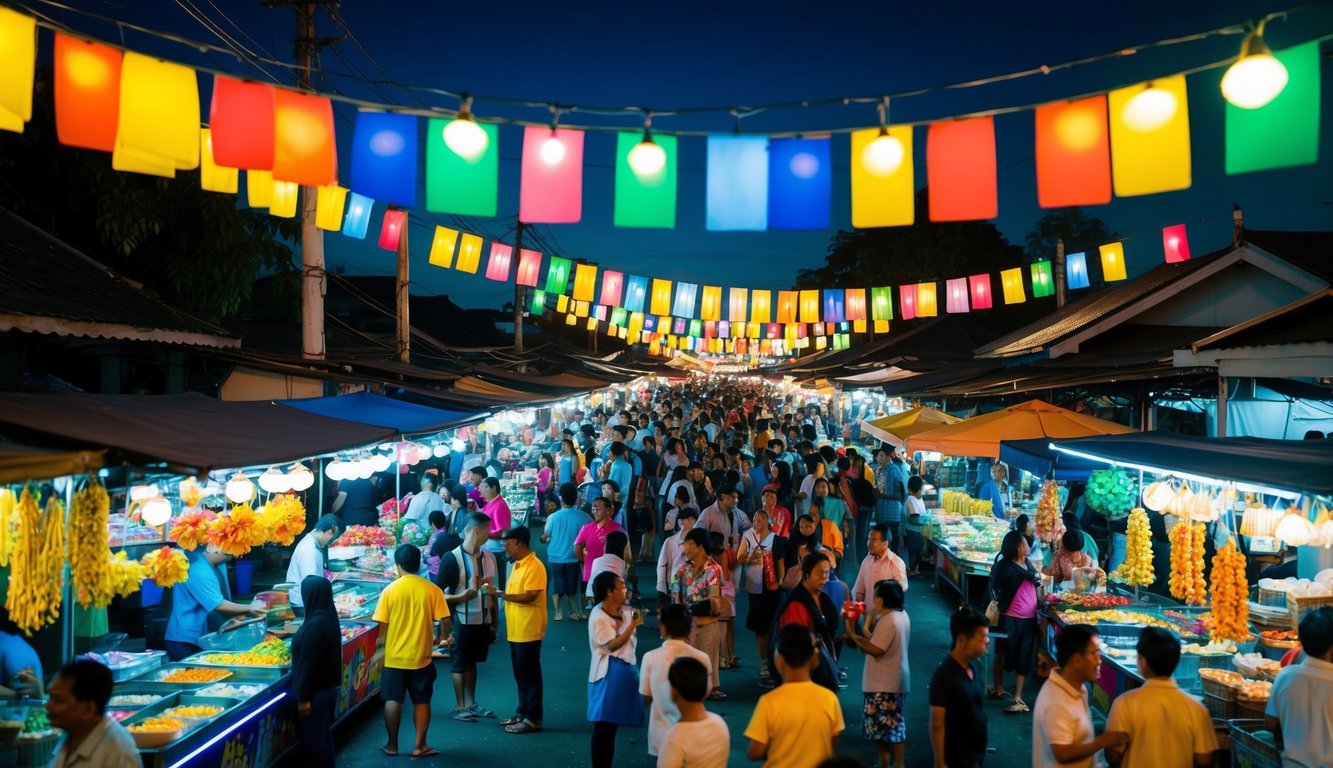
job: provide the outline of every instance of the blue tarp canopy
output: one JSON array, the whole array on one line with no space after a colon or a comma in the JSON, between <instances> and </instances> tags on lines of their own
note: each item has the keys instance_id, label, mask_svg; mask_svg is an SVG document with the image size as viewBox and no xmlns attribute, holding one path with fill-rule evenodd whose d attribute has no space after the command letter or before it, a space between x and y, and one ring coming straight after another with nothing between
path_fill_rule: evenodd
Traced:
<instances>
[{"instance_id":1,"label":"blue tarp canopy","mask_svg":"<svg viewBox=\"0 0 1333 768\"><path fill-rule=\"evenodd\" d=\"M1085 481L1092 471L1107 468L1105 463L1054 451L1050 448L1051 438L1026 439L1028 440L1000 441L999 460L1007 465L1021 469L1043 478L1049 477L1061 481Z\"/></svg>"},{"instance_id":2,"label":"blue tarp canopy","mask_svg":"<svg viewBox=\"0 0 1333 768\"><path fill-rule=\"evenodd\" d=\"M388 428L402 434L418 434L439 431L485 420L487 413L483 411L456 411L437 408L375 394L361 393L327 397L275 401L278 405L306 412L351 422Z\"/></svg>"},{"instance_id":3,"label":"blue tarp canopy","mask_svg":"<svg viewBox=\"0 0 1333 768\"><path fill-rule=\"evenodd\" d=\"M1157 468L1171 472L1253 485L1271 489L1321 494L1333 494L1333 440L1283 440L1249 437L1211 438L1163 432L1148 432L1050 441L1053 446L1100 458L1126 467Z\"/></svg>"}]
</instances>

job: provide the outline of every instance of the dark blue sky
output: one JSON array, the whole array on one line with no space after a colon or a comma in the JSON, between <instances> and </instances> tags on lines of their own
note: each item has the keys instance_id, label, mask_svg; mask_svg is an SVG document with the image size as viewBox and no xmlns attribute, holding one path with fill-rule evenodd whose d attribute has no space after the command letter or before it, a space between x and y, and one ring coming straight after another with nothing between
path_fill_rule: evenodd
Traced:
<instances>
[{"instance_id":1,"label":"dark blue sky","mask_svg":"<svg viewBox=\"0 0 1333 768\"><path fill-rule=\"evenodd\" d=\"M544 121L546 109L507 106L484 97L605 106L674 107L757 104L880 94L1001 74L1224 26L1296 4L1247 0L1122 0L1116 3L947 1L933 3L733 1L654 3L570 2L344 2L341 15L356 37L322 53L327 91L420 107L410 92L391 87L375 90L338 72L381 77L357 42L391 80L474 93L477 115ZM583 222L535 228L546 249L628 272L728 286L785 288L800 268L822 265L830 237L838 228L850 228L847 137L835 136L832 228L808 232L721 233L704 231L704 138L682 138L676 230L619 229L611 226L614 134L594 133L586 139ZM1333 73L1325 59L1320 162L1315 166L1227 177L1223 172L1223 102L1218 89L1222 68L1189 78L1194 183L1189 191L1120 199L1088 210L1131 239L1125 245L1132 275L1160 261L1160 227L1186 221L1195 254L1223 246L1230 235L1230 203L1243 205L1249 227L1257 229L1333 229L1333 126L1326 117L1333 99ZM1156 49L1046 76L896 100L891 122L917 121L1104 90L1235 56L1240 35ZM258 0L71 0L75 7L218 44L220 38L195 17L203 17L252 50L290 61L295 17L290 9L265 10ZM1017 244L1043 212L1036 204L1031 111L996 118L1000 211L996 225ZM465 306L497 306L512 296L512 287L426 265L431 223L451 221L423 212L412 233L414 291L448 293ZM877 119L871 104L767 112L741 121L742 131L784 131L873 126ZM521 129L501 128L500 219L469 221L471 231L509 241L517 206ZM329 265L344 265L351 274L391 274L393 254L333 232L325 237ZM1275 48L1333 33L1333 5L1326 3L1269 23L1267 38ZM258 76L219 53L208 55L126 31L126 46L192 64ZM655 130L733 130L734 117L717 114L654 118ZM84 33L119 41L115 27L29 0L36 7ZM637 127L639 119L578 113L561 118L567 124ZM924 129L916 130L917 185L925 182ZM340 145L351 139L352 109L341 105ZM426 104L455 108L457 100L417 93ZM319 33L336 37L342 30L323 13ZM267 68L288 82L291 74Z\"/></svg>"}]
</instances>

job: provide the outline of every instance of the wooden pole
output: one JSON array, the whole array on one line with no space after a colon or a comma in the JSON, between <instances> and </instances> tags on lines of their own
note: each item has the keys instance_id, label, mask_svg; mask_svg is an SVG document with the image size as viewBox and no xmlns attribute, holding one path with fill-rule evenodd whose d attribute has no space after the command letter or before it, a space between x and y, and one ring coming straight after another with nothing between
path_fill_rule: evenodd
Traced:
<instances>
[{"instance_id":1,"label":"wooden pole","mask_svg":"<svg viewBox=\"0 0 1333 768\"><path fill-rule=\"evenodd\" d=\"M408 253L409 231L409 218L405 216L398 242L397 251L397 267L395 292L397 321L396 332L397 361L410 365L410 286Z\"/></svg>"},{"instance_id":2,"label":"wooden pole","mask_svg":"<svg viewBox=\"0 0 1333 768\"><path fill-rule=\"evenodd\" d=\"M326 350L324 319L324 301L326 290L325 263L322 232L316 225L317 187L307 186L303 189L300 211L300 241L302 265L302 356L307 359L324 359ZM296 86L304 91L312 89L311 70L313 62L315 2L306 2L295 6L297 18L297 37L295 42L297 62Z\"/></svg>"},{"instance_id":3,"label":"wooden pole","mask_svg":"<svg viewBox=\"0 0 1333 768\"><path fill-rule=\"evenodd\" d=\"M513 310L514 324L514 349L516 353L522 353L524 348L523 331L523 311L525 300L525 287L519 284L516 279L515 284L515 293ZM521 259L524 225L520 219L516 224L514 259Z\"/></svg>"}]
</instances>

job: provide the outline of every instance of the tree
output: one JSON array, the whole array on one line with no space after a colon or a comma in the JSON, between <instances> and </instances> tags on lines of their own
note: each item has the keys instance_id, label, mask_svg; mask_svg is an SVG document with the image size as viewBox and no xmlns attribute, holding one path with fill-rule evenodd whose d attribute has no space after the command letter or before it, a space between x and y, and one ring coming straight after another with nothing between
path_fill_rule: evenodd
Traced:
<instances>
[{"instance_id":1,"label":"tree","mask_svg":"<svg viewBox=\"0 0 1333 768\"><path fill-rule=\"evenodd\" d=\"M0 204L83 252L142 284L170 303L200 317L215 321L248 307L254 280L260 272L275 273L283 283L296 284L300 276L291 245L298 233L297 220L272 217L265 212L239 207L236 196L200 190L198 171L179 172L174 180L113 171L109 154L60 146L55 131L50 69L38 73L32 120L22 134L0 133ZM299 318L299 304L283 314Z\"/></svg>"},{"instance_id":2,"label":"tree","mask_svg":"<svg viewBox=\"0 0 1333 768\"><path fill-rule=\"evenodd\" d=\"M1026 236L1026 254L1030 262L1054 258L1057 240L1063 239L1066 253L1086 252L1095 253L1098 246L1123 239L1121 235L1113 231L1099 218L1087 215L1080 207L1069 207L1051 211L1035 222L1034 227Z\"/></svg>"}]
</instances>

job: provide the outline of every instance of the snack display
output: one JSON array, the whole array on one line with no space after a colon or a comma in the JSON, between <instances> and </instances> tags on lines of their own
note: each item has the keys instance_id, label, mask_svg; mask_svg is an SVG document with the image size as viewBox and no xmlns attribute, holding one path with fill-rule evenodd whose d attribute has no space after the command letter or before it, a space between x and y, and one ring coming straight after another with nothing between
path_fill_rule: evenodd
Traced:
<instances>
[{"instance_id":1,"label":"snack display","mask_svg":"<svg viewBox=\"0 0 1333 768\"><path fill-rule=\"evenodd\" d=\"M945 490L941 492L941 505L945 512L952 514L964 516L993 516L992 501L975 499L963 492Z\"/></svg>"},{"instance_id":2,"label":"snack display","mask_svg":"<svg viewBox=\"0 0 1333 768\"><path fill-rule=\"evenodd\" d=\"M244 699L256 695L264 689L264 685L222 684L214 684L198 690L195 695L207 697L231 698Z\"/></svg>"},{"instance_id":3,"label":"snack display","mask_svg":"<svg viewBox=\"0 0 1333 768\"><path fill-rule=\"evenodd\" d=\"M1244 680L1243 676L1238 672L1227 670L1208 668L1204 668L1199 670L1200 677L1205 680L1231 687L1238 687Z\"/></svg>"},{"instance_id":4,"label":"snack display","mask_svg":"<svg viewBox=\"0 0 1333 768\"><path fill-rule=\"evenodd\" d=\"M184 723L179 719L168 717L155 717L146 719L142 722L130 725L127 730L133 733L146 733L176 730L184 727Z\"/></svg>"},{"instance_id":5,"label":"snack display","mask_svg":"<svg viewBox=\"0 0 1333 768\"><path fill-rule=\"evenodd\" d=\"M285 642L278 638L270 638L254 646L245 652L233 653L212 653L199 656L195 660L200 663L230 666L250 666L273 667L285 666L291 664L291 651Z\"/></svg>"},{"instance_id":6,"label":"snack display","mask_svg":"<svg viewBox=\"0 0 1333 768\"><path fill-rule=\"evenodd\" d=\"M200 719L212 718L219 714L223 711L223 707L212 705L187 705L170 708L163 713L169 718Z\"/></svg>"},{"instance_id":7,"label":"snack display","mask_svg":"<svg viewBox=\"0 0 1333 768\"><path fill-rule=\"evenodd\" d=\"M1105 609L1080 612L1064 615L1062 619L1069 623L1105 623L1160 627L1166 629L1175 630L1176 626L1170 622L1154 615L1138 611L1115 609Z\"/></svg>"},{"instance_id":8,"label":"snack display","mask_svg":"<svg viewBox=\"0 0 1333 768\"><path fill-rule=\"evenodd\" d=\"M1051 594L1046 596L1047 603L1071 608L1102 609L1116 608L1130 605L1133 601L1127 597L1102 593L1082 593L1066 591L1056 594Z\"/></svg>"},{"instance_id":9,"label":"snack display","mask_svg":"<svg viewBox=\"0 0 1333 768\"><path fill-rule=\"evenodd\" d=\"M108 707L141 707L149 705L159 700L161 696L154 694L122 694L120 695L113 695L108 702Z\"/></svg>"},{"instance_id":10,"label":"snack display","mask_svg":"<svg viewBox=\"0 0 1333 768\"><path fill-rule=\"evenodd\" d=\"M214 682L225 679L231 676L232 672L222 669L193 667L173 670L158 678L162 682L189 683L201 683Z\"/></svg>"},{"instance_id":11,"label":"snack display","mask_svg":"<svg viewBox=\"0 0 1333 768\"><path fill-rule=\"evenodd\" d=\"M155 748L164 746L180 738L186 727L186 723L179 719L168 717L152 717L128 726L127 730L140 748Z\"/></svg>"}]
</instances>

